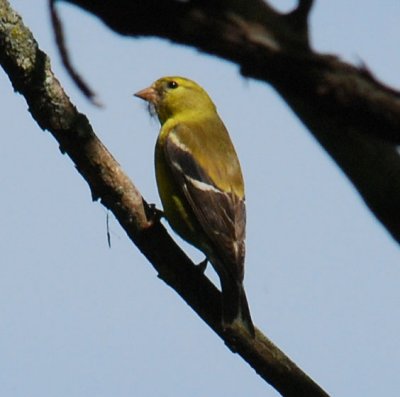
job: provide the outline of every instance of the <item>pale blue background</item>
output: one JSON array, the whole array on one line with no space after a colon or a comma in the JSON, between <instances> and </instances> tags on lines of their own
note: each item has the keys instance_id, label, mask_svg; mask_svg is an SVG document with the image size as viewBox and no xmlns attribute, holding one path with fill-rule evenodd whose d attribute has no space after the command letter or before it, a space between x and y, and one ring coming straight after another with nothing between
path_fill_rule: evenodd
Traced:
<instances>
[{"instance_id":1,"label":"pale blue background","mask_svg":"<svg viewBox=\"0 0 400 397\"><path fill-rule=\"evenodd\" d=\"M153 148L159 124L148 116L144 103L131 95L161 76L171 74L189 76L204 86L216 103L238 149L247 183L248 222L246 287L255 323L332 396L398 397L400 392L400 258L398 246L371 215L351 185L286 105L267 84L241 78L235 65L162 40L123 38L111 32L95 18L74 7L61 4L58 8L66 29L68 45L75 65L99 94L106 107L100 110L90 105L77 90L60 65L49 22L46 0L12 0L44 50L50 55L54 69L74 103L88 116L95 130L149 202L159 203L153 173ZM170 396L278 396L277 392L263 382L245 362L230 352L212 331L164 284L111 216L112 249L106 245L106 209L91 200L89 189L67 156L62 156L53 138L34 123L21 96L14 94L7 77L0 71L1 138L0 149L1 217L0 244L0 397ZM400 88L400 1L318 0L311 15L311 32L315 49L336 54L353 63L364 61L384 82ZM203 259L200 253L182 244L195 261ZM274 1L289 10L294 1Z\"/></svg>"}]
</instances>

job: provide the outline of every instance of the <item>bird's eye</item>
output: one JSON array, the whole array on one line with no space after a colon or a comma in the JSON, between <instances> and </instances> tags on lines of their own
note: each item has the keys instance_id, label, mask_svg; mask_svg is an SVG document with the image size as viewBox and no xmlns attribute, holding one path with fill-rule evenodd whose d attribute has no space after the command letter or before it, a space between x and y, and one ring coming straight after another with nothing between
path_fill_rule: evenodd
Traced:
<instances>
[{"instance_id":1,"label":"bird's eye","mask_svg":"<svg viewBox=\"0 0 400 397\"><path fill-rule=\"evenodd\" d=\"M178 83L176 81L172 80L173 81L169 81L168 84L168 88L173 89L177 88L178 87Z\"/></svg>"}]
</instances>

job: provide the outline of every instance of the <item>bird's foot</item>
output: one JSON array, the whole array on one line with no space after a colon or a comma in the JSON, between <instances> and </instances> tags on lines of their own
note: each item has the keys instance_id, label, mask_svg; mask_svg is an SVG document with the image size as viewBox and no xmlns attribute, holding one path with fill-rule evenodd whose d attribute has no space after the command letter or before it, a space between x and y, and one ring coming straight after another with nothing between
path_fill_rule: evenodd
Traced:
<instances>
[{"instance_id":1,"label":"bird's foot","mask_svg":"<svg viewBox=\"0 0 400 397\"><path fill-rule=\"evenodd\" d=\"M164 217L164 212L161 210L157 209L155 204L147 204L149 205L145 206L147 218L148 218L149 224L153 224L159 222L162 217Z\"/></svg>"}]
</instances>

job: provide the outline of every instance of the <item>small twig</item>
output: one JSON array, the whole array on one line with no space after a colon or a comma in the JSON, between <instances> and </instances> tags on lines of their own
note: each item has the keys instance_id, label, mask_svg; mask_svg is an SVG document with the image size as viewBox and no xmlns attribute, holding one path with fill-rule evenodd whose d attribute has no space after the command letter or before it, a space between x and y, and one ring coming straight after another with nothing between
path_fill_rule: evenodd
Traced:
<instances>
[{"instance_id":1,"label":"small twig","mask_svg":"<svg viewBox=\"0 0 400 397\"><path fill-rule=\"evenodd\" d=\"M305 16L306 17L308 16L310 12L314 2L314 0L299 0L299 3L296 9L297 13Z\"/></svg>"},{"instance_id":2,"label":"small twig","mask_svg":"<svg viewBox=\"0 0 400 397\"><path fill-rule=\"evenodd\" d=\"M109 210L107 210L106 219L106 225L107 235L107 239L108 247L111 248L111 238L109 224Z\"/></svg>"},{"instance_id":3,"label":"small twig","mask_svg":"<svg viewBox=\"0 0 400 397\"><path fill-rule=\"evenodd\" d=\"M310 46L308 18L312 7L314 2L313 0L299 0L298 6L292 11L285 15L286 20L292 27L295 30L302 36L303 42L307 43L308 47Z\"/></svg>"},{"instance_id":4,"label":"small twig","mask_svg":"<svg viewBox=\"0 0 400 397\"><path fill-rule=\"evenodd\" d=\"M65 37L63 29L62 23L57 12L55 5L56 0L49 0L49 6L51 18L52 25L55 37L56 45L60 53L61 59L64 66L71 77L82 93L89 99L91 103L98 107L102 107L101 103L98 99L96 94L89 86L73 65L70 58L69 53L66 46Z\"/></svg>"}]
</instances>

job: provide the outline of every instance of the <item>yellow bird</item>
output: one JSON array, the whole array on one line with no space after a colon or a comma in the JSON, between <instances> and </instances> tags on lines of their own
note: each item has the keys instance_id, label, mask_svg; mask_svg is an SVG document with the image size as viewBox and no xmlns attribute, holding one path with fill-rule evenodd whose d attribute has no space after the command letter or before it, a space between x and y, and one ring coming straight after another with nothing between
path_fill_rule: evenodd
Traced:
<instances>
[{"instance_id":1,"label":"yellow bird","mask_svg":"<svg viewBox=\"0 0 400 397\"><path fill-rule=\"evenodd\" d=\"M157 185L166 218L176 233L203 252L214 267L220 279L222 292L222 324L224 328L235 323L244 326L250 334L254 336L254 329L243 285L245 249L245 224L246 220L244 182L237 155L226 128L219 116L214 104L204 89L193 81L182 77L162 77L149 87L137 92L136 96L148 102L159 118L161 126L155 149L155 164Z\"/></svg>"}]
</instances>

